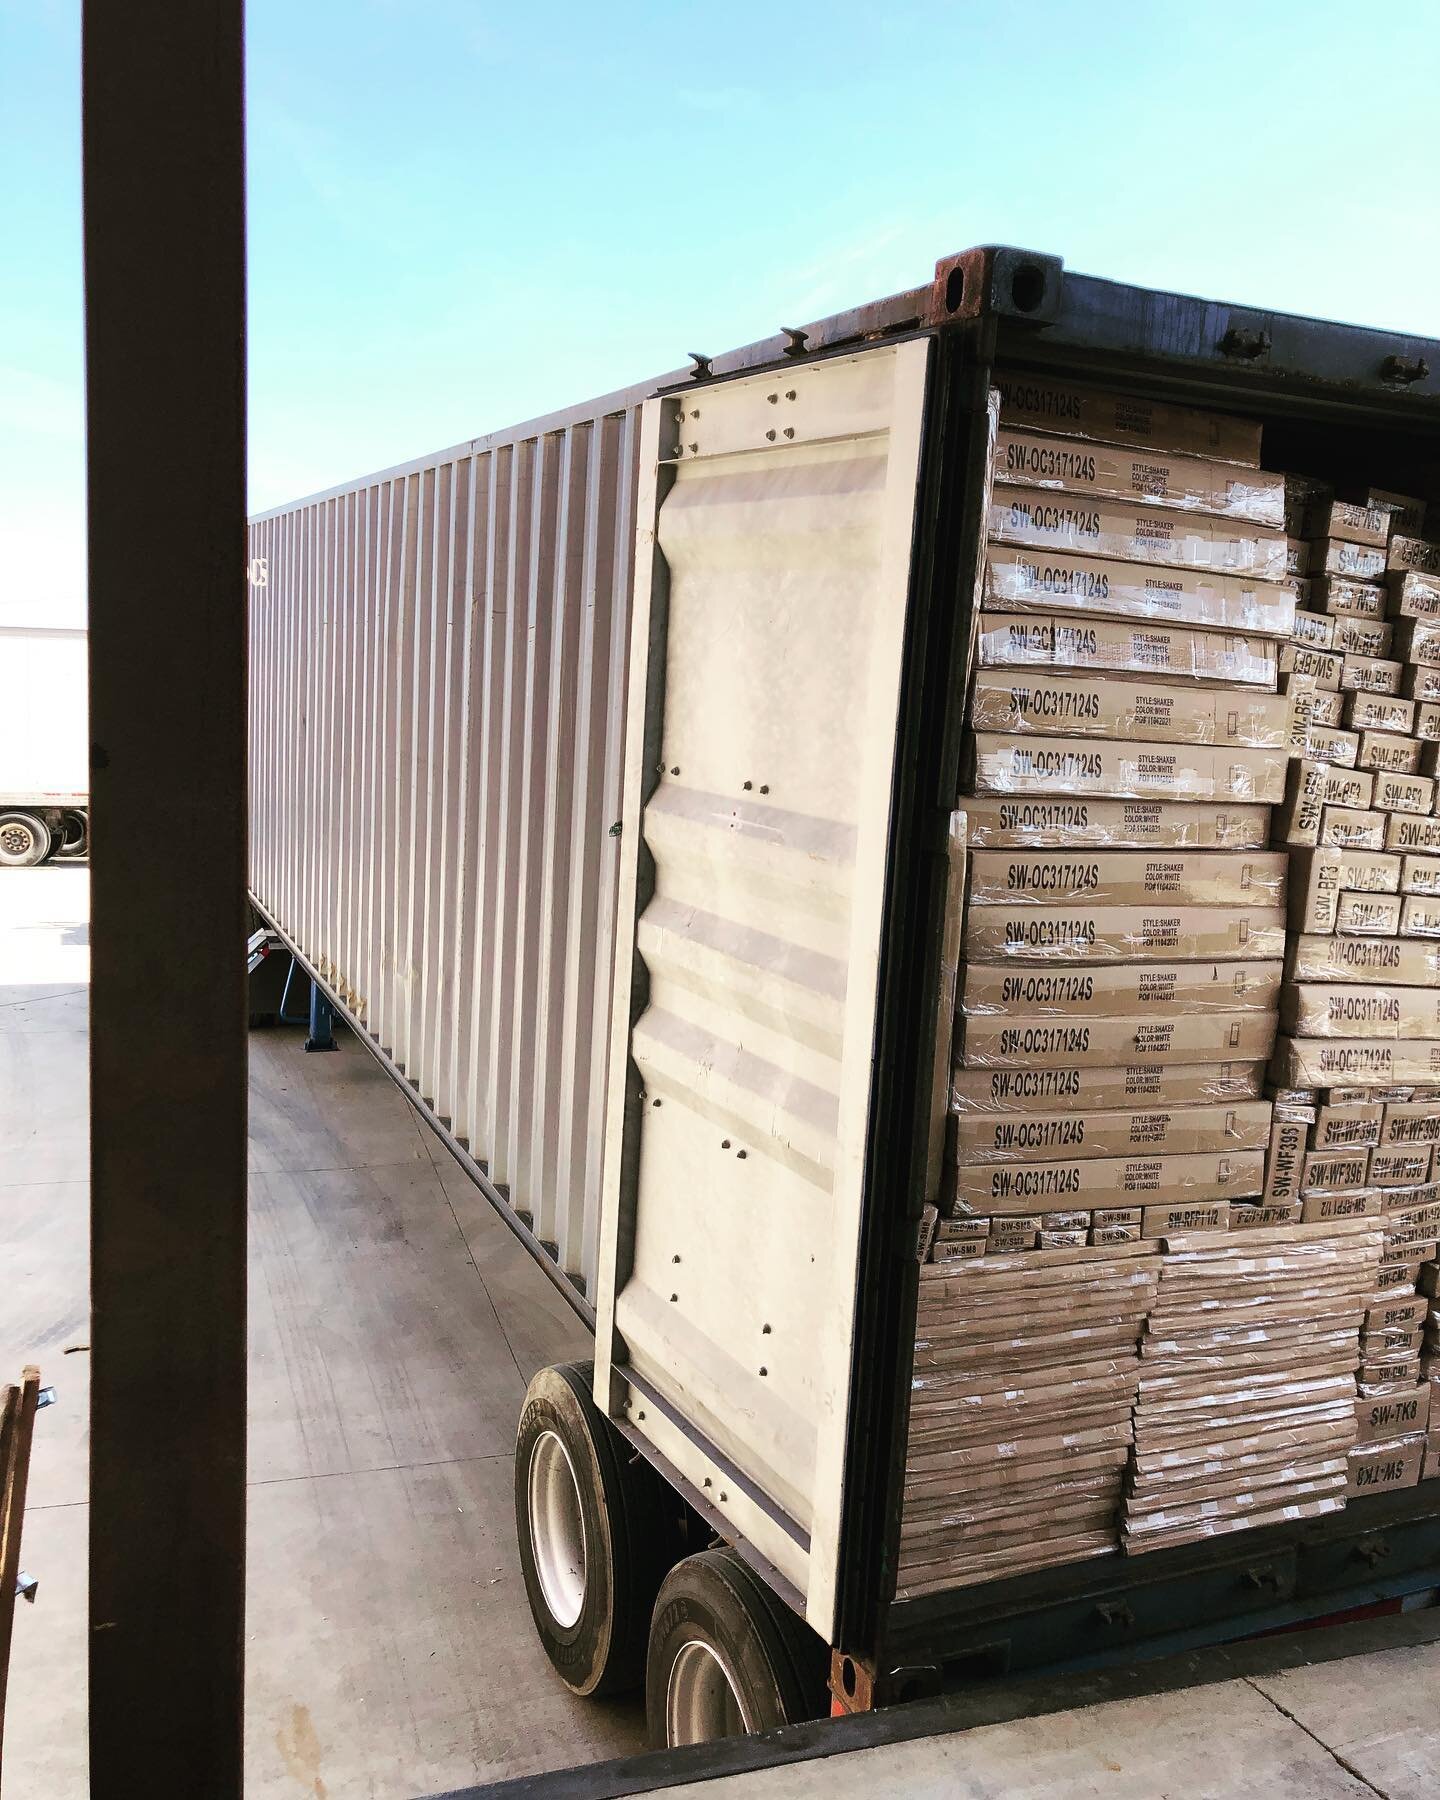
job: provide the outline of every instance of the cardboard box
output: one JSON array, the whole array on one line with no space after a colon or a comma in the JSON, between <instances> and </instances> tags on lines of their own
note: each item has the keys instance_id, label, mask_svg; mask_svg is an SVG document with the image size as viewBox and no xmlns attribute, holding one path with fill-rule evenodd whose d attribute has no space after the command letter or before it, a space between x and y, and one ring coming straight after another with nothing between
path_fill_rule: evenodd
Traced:
<instances>
[{"instance_id":1,"label":"cardboard box","mask_svg":"<svg viewBox=\"0 0 1440 1800\"><path fill-rule=\"evenodd\" d=\"M1348 768L1354 768L1358 760L1360 733L1320 726L1312 722L1306 731L1304 753L1305 757Z\"/></svg>"},{"instance_id":2,"label":"cardboard box","mask_svg":"<svg viewBox=\"0 0 1440 1800\"><path fill-rule=\"evenodd\" d=\"M1141 1229L1143 1238L1155 1238L1172 1231L1199 1232L1212 1231L1225 1232L1229 1225L1229 1205L1225 1200L1201 1203L1148 1206L1144 1210Z\"/></svg>"},{"instance_id":3,"label":"cardboard box","mask_svg":"<svg viewBox=\"0 0 1440 1800\"><path fill-rule=\"evenodd\" d=\"M974 678L969 717L974 730L1011 734L1023 732L1161 742L1169 745L1198 744L1283 749L1289 737L1290 701L1270 693L1202 688L1106 676L1082 677L1038 671L1018 676L983 670Z\"/></svg>"},{"instance_id":4,"label":"cardboard box","mask_svg":"<svg viewBox=\"0 0 1440 1800\"><path fill-rule=\"evenodd\" d=\"M1428 1304L1422 1296L1404 1296L1371 1307L1365 1312L1364 1329L1368 1331L1403 1326L1411 1326L1424 1320Z\"/></svg>"},{"instance_id":5,"label":"cardboard box","mask_svg":"<svg viewBox=\"0 0 1440 1800\"><path fill-rule=\"evenodd\" d=\"M1440 856L1428 856L1408 854L1402 857L1401 894L1415 894L1440 898Z\"/></svg>"},{"instance_id":6,"label":"cardboard box","mask_svg":"<svg viewBox=\"0 0 1440 1800\"><path fill-rule=\"evenodd\" d=\"M966 919L965 952L969 961L1120 962L1134 960L1273 960L1284 952L1284 910L1280 908L1239 908L1115 907L1014 905L972 907Z\"/></svg>"},{"instance_id":7,"label":"cardboard box","mask_svg":"<svg viewBox=\"0 0 1440 1800\"><path fill-rule=\"evenodd\" d=\"M971 848L1043 847L1076 848L1085 845L1163 849L1254 849L1266 846L1269 811L1265 806L1212 805L1150 800L1114 800L1052 796L1015 798L968 797L964 802Z\"/></svg>"},{"instance_id":8,"label":"cardboard box","mask_svg":"<svg viewBox=\"0 0 1440 1800\"><path fill-rule=\"evenodd\" d=\"M1398 895L1365 894L1351 891L1340 895L1336 904L1335 931L1337 935L1392 936L1399 930L1401 902Z\"/></svg>"},{"instance_id":9,"label":"cardboard box","mask_svg":"<svg viewBox=\"0 0 1440 1800\"><path fill-rule=\"evenodd\" d=\"M1424 1456L1425 1436L1417 1432L1381 1443L1358 1443L1347 1455L1347 1495L1353 1498L1373 1493L1417 1485Z\"/></svg>"},{"instance_id":10,"label":"cardboard box","mask_svg":"<svg viewBox=\"0 0 1440 1800\"><path fill-rule=\"evenodd\" d=\"M1401 859L1393 854L1354 849L1318 848L1312 850L1298 849L1290 852L1289 917L1292 930L1302 933L1331 933L1336 929L1339 897L1344 893L1399 894Z\"/></svg>"},{"instance_id":11,"label":"cardboard box","mask_svg":"<svg viewBox=\"0 0 1440 1800\"><path fill-rule=\"evenodd\" d=\"M996 485L988 514L988 535L996 542L1044 553L1055 552L1274 579L1287 573L1284 534L1261 526L1201 514L1170 511L1143 501L1126 503Z\"/></svg>"},{"instance_id":12,"label":"cardboard box","mask_svg":"<svg viewBox=\"0 0 1440 1800\"><path fill-rule=\"evenodd\" d=\"M1440 702L1431 701L1411 702L1414 707L1414 717L1411 729L1412 734L1424 741L1432 742L1440 739ZM1440 669L1435 672L1440 675Z\"/></svg>"},{"instance_id":13,"label":"cardboard box","mask_svg":"<svg viewBox=\"0 0 1440 1800\"><path fill-rule=\"evenodd\" d=\"M1281 646L1278 655L1277 667L1280 675L1298 675L1314 680L1317 686L1323 689L1336 690L1340 688L1344 660L1342 655L1332 649L1322 649L1306 643L1291 642Z\"/></svg>"},{"instance_id":14,"label":"cardboard box","mask_svg":"<svg viewBox=\"0 0 1440 1800\"><path fill-rule=\"evenodd\" d=\"M1392 618L1440 618L1440 577L1426 573L1396 571L1387 576L1388 609Z\"/></svg>"},{"instance_id":15,"label":"cardboard box","mask_svg":"<svg viewBox=\"0 0 1440 1800\"><path fill-rule=\"evenodd\" d=\"M1001 424L1068 433L1078 437L1252 465L1260 462L1261 432L1260 424L1194 408L1172 405L1142 396L1072 383L1046 375L1004 375L998 378Z\"/></svg>"},{"instance_id":16,"label":"cardboard box","mask_svg":"<svg viewBox=\"0 0 1440 1800\"><path fill-rule=\"evenodd\" d=\"M1383 549L1387 546L1393 520L1389 507L1333 499L1313 503L1306 509L1303 528L1306 538L1332 538Z\"/></svg>"},{"instance_id":17,"label":"cardboard box","mask_svg":"<svg viewBox=\"0 0 1440 1800\"><path fill-rule=\"evenodd\" d=\"M1400 1102L1386 1102L1379 1144L1383 1147L1434 1146L1440 1143L1440 1110L1432 1101Z\"/></svg>"},{"instance_id":18,"label":"cardboard box","mask_svg":"<svg viewBox=\"0 0 1440 1800\"><path fill-rule=\"evenodd\" d=\"M1293 643L1322 650L1333 649L1335 634L1335 619L1330 615L1297 609L1293 622L1290 636Z\"/></svg>"},{"instance_id":19,"label":"cardboard box","mask_svg":"<svg viewBox=\"0 0 1440 1800\"><path fill-rule=\"evenodd\" d=\"M1433 777L1440 776L1440 745L1433 740L1413 740L1416 751L1414 772Z\"/></svg>"},{"instance_id":20,"label":"cardboard box","mask_svg":"<svg viewBox=\"0 0 1440 1800\"><path fill-rule=\"evenodd\" d=\"M1379 1197L1374 1190L1357 1189L1352 1191L1318 1192L1304 1196L1302 1207L1302 1220L1306 1223L1331 1223L1378 1216L1380 1209Z\"/></svg>"},{"instance_id":21,"label":"cardboard box","mask_svg":"<svg viewBox=\"0 0 1440 1800\"><path fill-rule=\"evenodd\" d=\"M1231 1231L1262 1230L1299 1223L1301 1217L1301 1204L1298 1200L1286 1203L1265 1203L1263 1198L1259 1201L1237 1201L1232 1204L1229 1225Z\"/></svg>"},{"instance_id":22,"label":"cardboard box","mask_svg":"<svg viewBox=\"0 0 1440 1800\"><path fill-rule=\"evenodd\" d=\"M1433 817L1426 819L1413 815L1395 814L1388 817L1386 831L1386 849L1391 852L1440 853L1440 818Z\"/></svg>"},{"instance_id":23,"label":"cardboard box","mask_svg":"<svg viewBox=\"0 0 1440 1800\"><path fill-rule=\"evenodd\" d=\"M1423 530L1427 507L1423 499L1403 495L1371 486L1361 498L1368 504L1384 506L1391 513L1391 535L1419 536Z\"/></svg>"},{"instance_id":24,"label":"cardboard box","mask_svg":"<svg viewBox=\"0 0 1440 1800\"><path fill-rule=\"evenodd\" d=\"M1310 616L1328 620L1332 628L1331 647L1347 655L1375 658L1387 658L1393 639L1393 627L1386 621L1369 620L1352 615L1315 614ZM1372 684L1356 683L1352 685L1359 689ZM1347 686L1342 676L1342 687Z\"/></svg>"},{"instance_id":25,"label":"cardboard box","mask_svg":"<svg viewBox=\"0 0 1440 1800\"><path fill-rule=\"evenodd\" d=\"M1341 1084L1358 1087L1390 1086L1417 1081L1433 1082L1440 1078L1440 1045L1417 1040L1311 1039L1281 1037L1275 1061L1280 1079L1290 1084L1325 1088Z\"/></svg>"},{"instance_id":26,"label":"cardboard box","mask_svg":"<svg viewBox=\"0 0 1440 1800\"><path fill-rule=\"evenodd\" d=\"M1089 968L1020 968L968 963L963 972L961 1008L968 1015L1040 1016L1054 1014L1071 1020L1089 1017L1140 1017L1174 1013L1273 1011L1278 1005L1282 965L1273 962L1211 962L1117 965Z\"/></svg>"},{"instance_id":27,"label":"cardboard box","mask_svg":"<svg viewBox=\"0 0 1440 1800\"><path fill-rule=\"evenodd\" d=\"M1416 703L1394 694L1363 693L1356 691L1345 697L1345 721L1347 728L1357 731L1372 730L1406 734L1413 730Z\"/></svg>"},{"instance_id":28,"label":"cardboard box","mask_svg":"<svg viewBox=\"0 0 1440 1800\"><path fill-rule=\"evenodd\" d=\"M1101 1070L1081 1068L977 1071L956 1071L951 1080L951 1107L957 1115L975 1112L1052 1111L1057 1107L1072 1107L1101 1111L1136 1110L1148 1107L1232 1104L1258 1098L1262 1084L1263 1064L1183 1065L1148 1064Z\"/></svg>"},{"instance_id":29,"label":"cardboard box","mask_svg":"<svg viewBox=\"0 0 1440 1800\"><path fill-rule=\"evenodd\" d=\"M1328 982L1341 981L1379 981L1405 986L1434 986L1440 983L1440 946L1389 938L1343 938L1306 935L1292 940L1289 952L1289 973L1292 980Z\"/></svg>"},{"instance_id":30,"label":"cardboard box","mask_svg":"<svg viewBox=\"0 0 1440 1800\"><path fill-rule=\"evenodd\" d=\"M1281 997L1281 1028L1299 1037L1342 1037L1419 1038L1440 1035L1440 989L1420 987L1297 983L1287 985Z\"/></svg>"},{"instance_id":31,"label":"cardboard box","mask_svg":"<svg viewBox=\"0 0 1440 1800\"><path fill-rule=\"evenodd\" d=\"M983 1237L973 1239L937 1240L931 1247L929 1260L937 1263L967 1261L985 1255L987 1244Z\"/></svg>"},{"instance_id":32,"label":"cardboard box","mask_svg":"<svg viewBox=\"0 0 1440 1800\"><path fill-rule=\"evenodd\" d=\"M1421 701L1440 701L1440 666L1422 664L1408 664L1402 679L1402 695Z\"/></svg>"},{"instance_id":33,"label":"cardboard box","mask_svg":"<svg viewBox=\"0 0 1440 1800\"><path fill-rule=\"evenodd\" d=\"M1055 615L986 612L982 617L976 643L980 668L1045 667L1088 673L1097 671L1138 675L1155 674L1171 679L1253 686L1273 692L1277 678L1277 648L1265 639L1191 630L1166 624Z\"/></svg>"},{"instance_id":34,"label":"cardboard box","mask_svg":"<svg viewBox=\"0 0 1440 1800\"><path fill-rule=\"evenodd\" d=\"M961 1061L965 1068L1045 1066L1108 1067L1149 1060L1202 1063L1267 1059L1273 1048L1276 1024L1274 1013L1202 1013L1166 1018L1014 1018L990 1015L966 1018L961 1036Z\"/></svg>"},{"instance_id":35,"label":"cardboard box","mask_svg":"<svg viewBox=\"0 0 1440 1800\"><path fill-rule=\"evenodd\" d=\"M1398 931L1402 937L1417 938L1440 938L1440 903L1426 895L1413 894L1403 897Z\"/></svg>"},{"instance_id":36,"label":"cardboard box","mask_svg":"<svg viewBox=\"0 0 1440 1800\"><path fill-rule=\"evenodd\" d=\"M1320 764L1325 770L1322 797L1325 807L1339 807L1359 811L1368 811L1374 808L1373 796L1376 778L1372 772L1349 769Z\"/></svg>"},{"instance_id":37,"label":"cardboard box","mask_svg":"<svg viewBox=\"0 0 1440 1800\"><path fill-rule=\"evenodd\" d=\"M1305 740L1311 725L1333 729L1343 726L1346 703L1352 698L1335 690L1316 689L1311 703L1309 719L1304 721L1301 727L1298 744L1292 735L1292 753L1303 754L1305 749ZM1285 681L1290 682L1300 678L1286 676Z\"/></svg>"},{"instance_id":38,"label":"cardboard box","mask_svg":"<svg viewBox=\"0 0 1440 1800\"><path fill-rule=\"evenodd\" d=\"M1385 587L1347 577L1320 574L1310 579L1307 602L1310 607L1336 616L1345 615L1379 620L1385 616L1387 608L1387 593Z\"/></svg>"},{"instance_id":39,"label":"cardboard box","mask_svg":"<svg viewBox=\"0 0 1440 1800\"><path fill-rule=\"evenodd\" d=\"M1307 578L1310 564L1311 546L1309 542L1298 535L1287 530L1285 549L1286 553L1285 569L1287 582L1301 578Z\"/></svg>"},{"instance_id":40,"label":"cardboard box","mask_svg":"<svg viewBox=\"0 0 1440 1800\"><path fill-rule=\"evenodd\" d=\"M1440 620L1433 617L1404 617L1396 622L1393 643L1395 656L1407 662L1434 667L1440 665Z\"/></svg>"},{"instance_id":41,"label":"cardboard box","mask_svg":"<svg viewBox=\"0 0 1440 1800\"><path fill-rule=\"evenodd\" d=\"M1388 696L1399 695L1403 664L1398 661L1375 656L1348 653L1343 656L1339 684L1341 690L1347 692L1365 692Z\"/></svg>"},{"instance_id":42,"label":"cardboard box","mask_svg":"<svg viewBox=\"0 0 1440 1800\"><path fill-rule=\"evenodd\" d=\"M1000 1216L1017 1214L1057 1200L1078 1203L1130 1195L1145 1200L1142 1237L1157 1236L1156 1217L1168 1208L1179 1212L1204 1203L1260 1193L1263 1186L1263 1155L1259 1152L1224 1152L1191 1155L1080 1159L962 1167L956 1171L956 1211ZM1158 1230L1201 1228L1183 1221L1159 1224Z\"/></svg>"},{"instance_id":43,"label":"cardboard box","mask_svg":"<svg viewBox=\"0 0 1440 1800\"><path fill-rule=\"evenodd\" d=\"M1367 1182L1370 1153L1364 1146L1345 1150L1308 1151L1302 1159L1300 1183L1302 1195L1346 1193L1363 1188Z\"/></svg>"},{"instance_id":44,"label":"cardboard box","mask_svg":"<svg viewBox=\"0 0 1440 1800\"><path fill-rule=\"evenodd\" d=\"M1373 1185L1381 1187L1408 1187L1428 1182L1431 1174L1432 1161L1431 1146L1404 1149L1384 1148L1376 1149L1372 1154L1369 1180Z\"/></svg>"},{"instance_id":45,"label":"cardboard box","mask_svg":"<svg viewBox=\"0 0 1440 1800\"><path fill-rule=\"evenodd\" d=\"M1375 791L1375 807L1385 812L1399 812L1427 815L1433 812L1436 794L1436 783L1433 778L1416 775L1403 775L1381 772L1376 776Z\"/></svg>"},{"instance_id":46,"label":"cardboard box","mask_svg":"<svg viewBox=\"0 0 1440 1800\"><path fill-rule=\"evenodd\" d=\"M1428 1384L1419 1384L1411 1391L1380 1398L1358 1400L1356 1407L1358 1442L1363 1445L1386 1440L1403 1434L1410 1435L1427 1431L1431 1396Z\"/></svg>"},{"instance_id":47,"label":"cardboard box","mask_svg":"<svg viewBox=\"0 0 1440 1800\"><path fill-rule=\"evenodd\" d=\"M1060 904L1080 902L1109 906L1280 906L1284 901L1287 859L1284 852L1202 852L975 850L970 857L970 901L971 905ZM1377 814L1377 835L1383 839L1383 819Z\"/></svg>"},{"instance_id":48,"label":"cardboard box","mask_svg":"<svg viewBox=\"0 0 1440 1800\"><path fill-rule=\"evenodd\" d=\"M1347 577L1356 581L1373 582L1384 576L1386 565L1386 551L1383 547L1358 545L1341 539L1310 539L1308 573Z\"/></svg>"},{"instance_id":49,"label":"cardboard box","mask_svg":"<svg viewBox=\"0 0 1440 1800\"><path fill-rule=\"evenodd\" d=\"M1416 739L1391 733L1365 730L1361 732L1356 764L1359 768L1403 774L1416 774L1420 763L1420 744Z\"/></svg>"},{"instance_id":50,"label":"cardboard box","mask_svg":"<svg viewBox=\"0 0 1440 1800\"><path fill-rule=\"evenodd\" d=\"M1305 1152L1306 1134L1303 1123L1275 1116L1267 1150L1265 1184L1262 1193L1263 1203L1268 1206L1293 1204L1298 1198L1301 1161Z\"/></svg>"},{"instance_id":51,"label":"cardboard box","mask_svg":"<svg viewBox=\"0 0 1440 1800\"><path fill-rule=\"evenodd\" d=\"M1132 743L1080 738L1015 738L981 731L975 735L974 787L981 794L1057 792L1077 796L1274 804L1283 798L1287 757L1280 750Z\"/></svg>"},{"instance_id":52,"label":"cardboard box","mask_svg":"<svg viewBox=\"0 0 1440 1800\"><path fill-rule=\"evenodd\" d=\"M1289 637L1295 610L1295 596L1274 582L1199 568L1157 566L1153 561L1126 563L1080 553L1006 546L990 542L982 577L982 606L1006 612L1074 613L1211 629L1222 632L1260 634L1277 639Z\"/></svg>"},{"instance_id":53,"label":"cardboard box","mask_svg":"<svg viewBox=\"0 0 1440 1800\"><path fill-rule=\"evenodd\" d=\"M1417 571L1433 575L1440 574L1440 545L1401 534L1394 534L1390 540L1386 565L1388 571Z\"/></svg>"},{"instance_id":54,"label":"cardboard box","mask_svg":"<svg viewBox=\"0 0 1440 1800\"><path fill-rule=\"evenodd\" d=\"M1310 1149L1317 1150L1378 1145L1383 1122L1383 1104L1375 1103L1326 1104L1319 1107L1310 1135Z\"/></svg>"},{"instance_id":55,"label":"cardboard box","mask_svg":"<svg viewBox=\"0 0 1440 1800\"><path fill-rule=\"evenodd\" d=\"M1160 507L1202 512L1278 528L1284 525L1284 477L1253 468L1182 453L1078 439L1002 423L996 439L993 481L998 485L1055 491L1082 498L1128 501L1143 500Z\"/></svg>"},{"instance_id":56,"label":"cardboard box","mask_svg":"<svg viewBox=\"0 0 1440 1800\"><path fill-rule=\"evenodd\" d=\"M1375 851L1382 851L1385 834L1385 814L1379 811L1327 805L1323 809L1316 842L1323 847Z\"/></svg>"}]
</instances>

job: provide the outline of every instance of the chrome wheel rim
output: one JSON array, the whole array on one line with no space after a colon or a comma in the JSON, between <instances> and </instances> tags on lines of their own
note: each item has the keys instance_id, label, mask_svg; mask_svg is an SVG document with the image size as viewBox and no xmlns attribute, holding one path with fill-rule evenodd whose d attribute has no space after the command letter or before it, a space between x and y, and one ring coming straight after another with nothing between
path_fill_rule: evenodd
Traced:
<instances>
[{"instance_id":1,"label":"chrome wheel rim","mask_svg":"<svg viewBox=\"0 0 1440 1800\"><path fill-rule=\"evenodd\" d=\"M671 1666L666 1699L667 1743L671 1746L705 1743L749 1733L754 1729L727 1663L709 1643L694 1638L682 1645Z\"/></svg>"},{"instance_id":2,"label":"chrome wheel rim","mask_svg":"<svg viewBox=\"0 0 1440 1800\"><path fill-rule=\"evenodd\" d=\"M568 1629L577 1624L584 1606L586 1579L586 1536L578 1482L567 1448L556 1432L547 1429L536 1440L531 1451L528 1481L530 1535L533 1560L546 1606L559 1628Z\"/></svg>"}]
</instances>

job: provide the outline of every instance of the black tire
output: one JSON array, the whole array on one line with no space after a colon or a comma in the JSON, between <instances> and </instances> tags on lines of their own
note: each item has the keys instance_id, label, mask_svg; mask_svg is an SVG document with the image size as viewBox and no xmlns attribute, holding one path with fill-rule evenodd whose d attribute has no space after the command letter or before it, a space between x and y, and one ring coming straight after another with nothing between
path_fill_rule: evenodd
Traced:
<instances>
[{"instance_id":1,"label":"black tire","mask_svg":"<svg viewBox=\"0 0 1440 1800\"><path fill-rule=\"evenodd\" d=\"M579 1363L545 1368L531 1380L517 1430L514 1489L518 1547L530 1607L541 1642L562 1680L579 1696L600 1696L633 1691L643 1681L650 1616L663 1577L683 1549L683 1504L603 1417L592 1401L593 1365ZM558 1490L569 1505L566 1469L571 1474L583 1534L577 1583L574 1558L552 1554L566 1534L553 1528Z\"/></svg>"},{"instance_id":2,"label":"black tire","mask_svg":"<svg viewBox=\"0 0 1440 1800\"><path fill-rule=\"evenodd\" d=\"M687 1558L671 1569L656 1600L647 1661L647 1717L651 1743L656 1749L770 1728L820 1716L828 1711L826 1647L731 1547L720 1547ZM704 1704L686 1705L702 1690L696 1684L708 1682L715 1691Z\"/></svg>"},{"instance_id":3,"label":"black tire","mask_svg":"<svg viewBox=\"0 0 1440 1800\"><path fill-rule=\"evenodd\" d=\"M39 815L18 809L0 811L0 866L21 867L37 866L50 854L53 840L49 827Z\"/></svg>"},{"instance_id":4,"label":"black tire","mask_svg":"<svg viewBox=\"0 0 1440 1800\"><path fill-rule=\"evenodd\" d=\"M52 854L56 860L67 860L83 858L89 854L89 831L87 815L75 809L67 809L62 813L56 844Z\"/></svg>"}]
</instances>

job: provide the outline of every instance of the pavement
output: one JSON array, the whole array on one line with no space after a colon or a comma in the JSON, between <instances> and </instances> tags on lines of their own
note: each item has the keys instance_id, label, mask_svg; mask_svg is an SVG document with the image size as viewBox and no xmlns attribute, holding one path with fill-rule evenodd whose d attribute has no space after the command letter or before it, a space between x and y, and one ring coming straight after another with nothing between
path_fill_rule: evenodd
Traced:
<instances>
[{"instance_id":1,"label":"pavement","mask_svg":"<svg viewBox=\"0 0 1440 1800\"><path fill-rule=\"evenodd\" d=\"M249 1502L246 1791L248 1800L392 1800L634 1752L645 1743L641 1706L577 1701L554 1676L531 1624L514 1544L512 1439L527 1381L539 1366L589 1355L589 1338L563 1300L370 1055L345 1034L338 1055L305 1055L299 1027L251 1033ZM60 1402L39 1414L21 1561L40 1583L36 1604L17 1609L0 1792L6 1800L85 1800L88 1333L87 869L0 870L0 1380L35 1360Z\"/></svg>"}]
</instances>

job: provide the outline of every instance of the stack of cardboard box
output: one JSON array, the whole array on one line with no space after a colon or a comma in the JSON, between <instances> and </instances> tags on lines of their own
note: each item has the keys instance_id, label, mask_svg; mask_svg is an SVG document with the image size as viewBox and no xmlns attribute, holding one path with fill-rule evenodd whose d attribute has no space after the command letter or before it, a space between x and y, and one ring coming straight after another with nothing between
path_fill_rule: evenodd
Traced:
<instances>
[{"instance_id":1,"label":"stack of cardboard box","mask_svg":"<svg viewBox=\"0 0 1440 1800\"><path fill-rule=\"evenodd\" d=\"M1285 587L1284 479L1259 470L1259 429L1243 421L1035 380L1002 391L971 707L970 860L954 1101L954 1212L987 1225L988 1242L1041 1250L1227 1223L1232 1205L1259 1200L1271 1123L1260 1070L1273 1042L1284 936L1285 855L1267 849L1269 808L1283 797L1293 706L1277 690L1280 649L1291 631L1296 599Z\"/></svg>"},{"instance_id":2,"label":"stack of cardboard box","mask_svg":"<svg viewBox=\"0 0 1440 1800\"><path fill-rule=\"evenodd\" d=\"M968 870L948 1175L930 1264L923 1270L900 1582L909 1593L1114 1550L1138 1366L1135 1343L1156 1284L1152 1239L1172 1229L1225 1228L1233 1212L1257 1217L1272 1118L1262 1081L1274 1038L1284 943L1286 857L1269 848L1269 809L1284 797L1292 703L1277 692L1280 645L1288 640L1296 602L1284 586L1283 481L1259 470L1259 428L1222 417L1034 381L1002 395L970 715Z\"/></svg>"},{"instance_id":3,"label":"stack of cardboard box","mask_svg":"<svg viewBox=\"0 0 1440 1800\"><path fill-rule=\"evenodd\" d=\"M1286 1225L1238 1234L1167 1237L1156 1299L1142 1336L1134 1457L1124 1504L1124 1545L1132 1553L1339 1510L1345 1503L1355 1426L1354 1372L1357 1333L1377 1271L1382 1234L1365 1218L1328 1225Z\"/></svg>"},{"instance_id":4,"label":"stack of cardboard box","mask_svg":"<svg viewBox=\"0 0 1440 1800\"><path fill-rule=\"evenodd\" d=\"M1138 1373L1137 1340L1156 1290L1158 1259L1145 1245L1122 1243L1049 1253L995 1254L931 1263L922 1268L899 1575L901 1597L1112 1552ZM941 1226L953 1234L940 1242L964 1242L965 1221Z\"/></svg>"},{"instance_id":5,"label":"stack of cardboard box","mask_svg":"<svg viewBox=\"0 0 1440 1800\"><path fill-rule=\"evenodd\" d=\"M1359 1342L1357 1440L1350 1457L1352 1492L1407 1485L1418 1478L1431 1397L1419 1362L1426 1302L1416 1297L1416 1280L1440 1229L1440 1193L1431 1164L1440 1110L1440 921L1430 893L1440 894L1440 830L1435 761L1440 715L1423 696L1440 692L1440 628L1432 638L1425 619L1440 615L1440 552L1422 540L1423 504L1377 491L1343 502L1319 483L1286 478L1290 526L1303 516L1296 635L1282 657L1282 685L1291 690L1301 722L1285 805L1275 814L1276 840L1291 849L1290 942L1273 1094L1276 1110L1273 1167L1300 1194L1306 1220L1372 1217L1384 1232L1383 1256Z\"/></svg>"}]
</instances>

